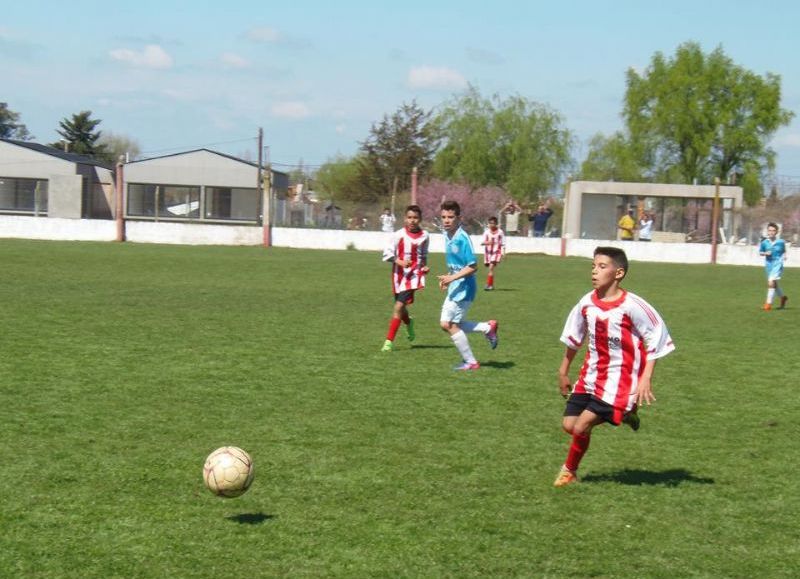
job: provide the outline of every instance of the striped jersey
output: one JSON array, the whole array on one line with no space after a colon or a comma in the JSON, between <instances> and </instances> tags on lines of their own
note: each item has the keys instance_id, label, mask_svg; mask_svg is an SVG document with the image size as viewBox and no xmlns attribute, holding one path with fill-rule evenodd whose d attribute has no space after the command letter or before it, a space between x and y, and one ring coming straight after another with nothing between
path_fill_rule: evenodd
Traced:
<instances>
[{"instance_id":1,"label":"striped jersey","mask_svg":"<svg viewBox=\"0 0 800 579\"><path fill-rule=\"evenodd\" d=\"M587 344L586 355L578 378L573 387L573 393L588 393L616 408L625 411L631 410L635 404L638 382L648 360L661 358L675 349L667 328L659 314L644 300L635 294L623 290L622 297L612 302L603 302L594 291L586 294L570 312L560 340L569 348L577 351L586 340Z\"/></svg>"},{"instance_id":2,"label":"striped jersey","mask_svg":"<svg viewBox=\"0 0 800 579\"><path fill-rule=\"evenodd\" d=\"M499 263L503 256L505 249L505 236L503 230L498 228L493 232L492 230L487 228L484 233L482 242L484 247L484 263L487 265L491 263Z\"/></svg>"},{"instance_id":3,"label":"striped jersey","mask_svg":"<svg viewBox=\"0 0 800 579\"><path fill-rule=\"evenodd\" d=\"M397 294L404 291L421 289L425 287L425 274L420 271L427 263L427 258L429 242L429 234L425 231L411 232L405 227L393 233L391 246L386 249L383 254L383 260L393 262L392 273L392 283L393 293ZM394 263L398 259L412 262L406 267L401 267Z\"/></svg>"}]
</instances>

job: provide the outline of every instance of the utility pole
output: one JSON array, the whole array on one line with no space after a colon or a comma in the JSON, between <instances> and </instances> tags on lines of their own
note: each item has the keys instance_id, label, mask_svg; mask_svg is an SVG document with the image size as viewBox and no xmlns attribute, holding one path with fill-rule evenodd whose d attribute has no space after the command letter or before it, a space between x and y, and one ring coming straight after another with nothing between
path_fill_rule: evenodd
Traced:
<instances>
[{"instance_id":1,"label":"utility pole","mask_svg":"<svg viewBox=\"0 0 800 579\"><path fill-rule=\"evenodd\" d=\"M711 264L717 264L717 231L719 219L720 182L720 177L715 177L715 192L712 211L711 236Z\"/></svg>"},{"instance_id":2,"label":"utility pole","mask_svg":"<svg viewBox=\"0 0 800 579\"><path fill-rule=\"evenodd\" d=\"M271 240L270 237L269 206L269 193L270 187L265 184L271 181L271 174L262 174L263 162L263 128L260 127L258 131L258 158L257 181L257 190L261 196L262 204L263 247L270 247ZM271 170L267 168L268 173Z\"/></svg>"}]
</instances>

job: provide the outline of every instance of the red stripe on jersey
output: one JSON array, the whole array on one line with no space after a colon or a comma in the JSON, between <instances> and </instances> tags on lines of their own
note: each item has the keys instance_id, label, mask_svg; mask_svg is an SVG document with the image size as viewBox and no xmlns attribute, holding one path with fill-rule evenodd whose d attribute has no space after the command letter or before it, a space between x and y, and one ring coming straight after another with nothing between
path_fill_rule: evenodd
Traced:
<instances>
[{"instance_id":1,"label":"red stripe on jersey","mask_svg":"<svg viewBox=\"0 0 800 579\"><path fill-rule=\"evenodd\" d=\"M395 281L392 287L403 287L399 284L401 284L404 276L403 268L395 264L394 268L395 270ZM400 237L397 247L395 258L398 259L405 259L405 237Z\"/></svg>"},{"instance_id":2,"label":"red stripe on jersey","mask_svg":"<svg viewBox=\"0 0 800 579\"><path fill-rule=\"evenodd\" d=\"M412 276L414 276L417 271L418 257L419 245L413 242L411 245L411 257L410 255L411 263L410 269L406 281L406 288L411 290L412 282Z\"/></svg>"},{"instance_id":3,"label":"red stripe on jersey","mask_svg":"<svg viewBox=\"0 0 800 579\"><path fill-rule=\"evenodd\" d=\"M585 386L586 385L585 376L588 371L590 362L590 352L587 350L585 354L584 359L579 375L579 377L575 384L574 389L574 393L578 394L582 394L587 393Z\"/></svg>"},{"instance_id":4,"label":"red stripe on jersey","mask_svg":"<svg viewBox=\"0 0 800 579\"><path fill-rule=\"evenodd\" d=\"M594 342L597 355L597 377L595 381L595 391L594 393L596 397L602 399L608 377L610 354L608 344L608 319L602 320L598 317L595 321L595 328Z\"/></svg>"},{"instance_id":5,"label":"red stripe on jersey","mask_svg":"<svg viewBox=\"0 0 800 579\"><path fill-rule=\"evenodd\" d=\"M614 408L627 408L633 380L632 372L635 360L635 348L634 339L632 333L632 320L626 313L622 318L620 326L621 328L621 340L620 345L622 352L622 363L618 385L613 404Z\"/></svg>"}]
</instances>

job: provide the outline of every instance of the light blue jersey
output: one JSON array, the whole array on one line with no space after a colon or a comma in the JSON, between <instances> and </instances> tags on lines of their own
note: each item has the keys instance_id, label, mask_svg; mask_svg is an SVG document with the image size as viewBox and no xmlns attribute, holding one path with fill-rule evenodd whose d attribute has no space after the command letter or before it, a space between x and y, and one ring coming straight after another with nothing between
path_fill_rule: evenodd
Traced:
<instances>
[{"instance_id":1,"label":"light blue jersey","mask_svg":"<svg viewBox=\"0 0 800 579\"><path fill-rule=\"evenodd\" d=\"M768 280L777 280L781 279L783 270L786 251L786 246L784 240L780 239L776 239L772 242L768 239L763 239L759 247L759 253L771 252L771 254L765 256L765 270Z\"/></svg>"},{"instance_id":2,"label":"light blue jersey","mask_svg":"<svg viewBox=\"0 0 800 579\"><path fill-rule=\"evenodd\" d=\"M446 262L449 274L453 274L470 265L475 266L477 262L469 235L459 226L451 238L445 232L446 250ZM477 286L474 274L457 280L449 284L447 298L456 302L467 301L471 302L475 299Z\"/></svg>"}]
</instances>

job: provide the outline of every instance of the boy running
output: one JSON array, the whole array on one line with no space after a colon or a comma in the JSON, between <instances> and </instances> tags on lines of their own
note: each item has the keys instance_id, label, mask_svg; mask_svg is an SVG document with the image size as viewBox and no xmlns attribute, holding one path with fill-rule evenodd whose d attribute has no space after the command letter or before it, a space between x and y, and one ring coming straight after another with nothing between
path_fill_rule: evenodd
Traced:
<instances>
[{"instance_id":1,"label":"boy running","mask_svg":"<svg viewBox=\"0 0 800 579\"><path fill-rule=\"evenodd\" d=\"M489 342L491 349L496 348L498 343L497 329L499 324L494 320L478 323L465 320L476 293L476 283L475 279L476 261L470 237L460 226L460 205L454 201L444 201L441 206L441 219L445 235L447 274L438 276L440 290L448 290L443 305L440 320L440 327L448 333L462 358L462 363L454 367L454 370L468 371L477 370L480 366L473 354L466 333L482 332Z\"/></svg>"},{"instance_id":2,"label":"boy running","mask_svg":"<svg viewBox=\"0 0 800 579\"><path fill-rule=\"evenodd\" d=\"M777 223L769 222L767 229L767 238L762 241L759 247L759 255L765 256L765 270L767 278L768 287L766 301L762 308L766 311L772 310L772 303L776 294L780 299L779 310L785 307L788 297L784 295L778 283L782 276L786 254L786 246L784 240L777 238L778 228Z\"/></svg>"},{"instance_id":3,"label":"boy running","mask_svg":"<svg viewBox=\"0 0 800 579\"><path fill-rule=\"evenodd\" d=\"M590 276L594 291L585 295L570 312L560 339L567 347L559 371L559 386L561 394L566 397L570 392L569 367L581 345L587 340L586 357L567 401L562 424L563 429L573 437L566 460L553 485L559 487L576 483L578 466L588 448L593 427L606 422L616 426L623 422L638 430L639 420L636 410L639 405L655 401L651 385L656 360L672 352L674 345L662 318L645 300L621 288L620 284L628 269L628 261L624 251L613 247L596 247Z\"/></svg>"},{"instance_id":4,"label":"boy running","mask_svg":"<svg viewBox=\"0 0 800 579\"><path fill-rule=\"evenodd\" d=\"M405 210L404 227L393 234L391 246L384 251L383 261L393 262L392 273L392 285L395 302L387 336L381 351L390 353L393 349L395 336L401 323L405 323L409 342L415 340L414 321L409 315L407 307L414 302L414 292L425 287L425 275L429 270L427 263L429 236L420 226L422 209L416 205L409 205Z\"/></svg>"},{"instance_id":5,"label":"boy running","mask_svg":"<svg viewBox=\"0 0 800 579\"><path fill-rule=\"evenodd\" d=\"M488 220L488 227L484 233L483 239L481 245L484 246L484 265L489 268L486 285L484 289L488 291L494 290L494 269L500 262L505 252L505 236L503 231L498 226L498 221L496 217L490 217Z\"/></svg>"}]
</instances>

